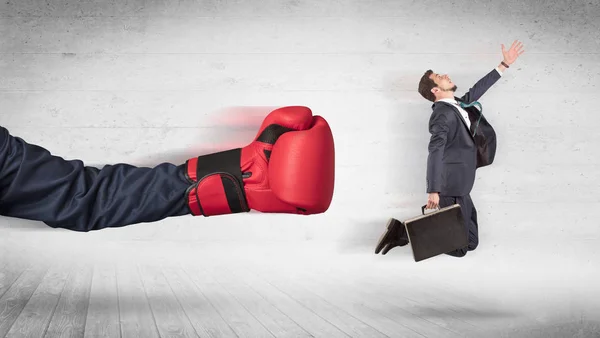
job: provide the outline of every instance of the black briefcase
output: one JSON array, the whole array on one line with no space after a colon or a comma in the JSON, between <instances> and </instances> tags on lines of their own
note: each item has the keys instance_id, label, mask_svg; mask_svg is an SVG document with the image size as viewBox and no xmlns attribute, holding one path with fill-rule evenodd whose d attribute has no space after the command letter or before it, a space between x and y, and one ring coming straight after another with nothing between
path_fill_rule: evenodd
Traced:
<instances>
[{"instance_id":1,"label":"black briefcase","mask_svg":"<svg viewBox=\"0 0 600 338\"><path fill-rule=\"evenodd\" d=\"M468 234L464 222L459 203L450 206L439 209L436 211L425 214L425 206L422 207L422 215L406 220L402 222L393 218L389 218L388 225L384 233L380 238L375 251L376 254L382 250L386 251L385 247L389 244L396 240L403 241L400 239L391 238L403 233L402 237L409 239L403 243L394 243L398 246L404 246L410 242L414 258L416 262L459 249L464 248L468 246Z\"/></svg>"},{"instance_id":2,"label":"black briefcase","mask_svg":"<svg viewBox=\"0 0 600 338\"><path fill-rule=\"evenodd\" d=\"M406 220L403 223L406 229L413 253L414 259L417 262L442 254L466 247L468 246L468 233L464 224L464 220L459 203L425 214L425 206L422 207L422 215Z\"/></svg>"}]
</instances>

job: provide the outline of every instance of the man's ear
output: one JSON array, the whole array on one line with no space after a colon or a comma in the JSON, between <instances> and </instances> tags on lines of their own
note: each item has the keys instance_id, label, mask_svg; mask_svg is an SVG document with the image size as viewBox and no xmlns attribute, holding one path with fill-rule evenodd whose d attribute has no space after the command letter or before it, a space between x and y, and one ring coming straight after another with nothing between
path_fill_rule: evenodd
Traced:
<instances>
[{"instance_id":1,"label":"man's ear","mask_svg":"<svg viewBox=\"0 0 600 338\"><path fill-rule=\"evenodd\" d=\"M437 87L435 87L431 89L431 92L434 94L438 92L439 90L439 88Z\"/></svg>"}]
</instances>

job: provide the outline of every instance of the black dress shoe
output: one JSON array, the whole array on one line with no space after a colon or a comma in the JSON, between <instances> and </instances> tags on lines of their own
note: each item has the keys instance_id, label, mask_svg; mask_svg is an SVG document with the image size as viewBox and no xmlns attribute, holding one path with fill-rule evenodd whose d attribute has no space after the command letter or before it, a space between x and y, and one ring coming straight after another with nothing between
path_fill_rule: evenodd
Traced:
<instances>
[{"instance_id":1,"label":"black dress shoe","mask_svg":"<svg viewBox=\"0 0 600 338\"><path fill-rule=\"evenodd\" d=\"M399 246L404 246L408 244L408 241L395 241L389 243L383 248L382 255L386 255L388 251L389 251L393 248Z\"/></svg>"},{"instance_id":2,"label":"black dress shoe","mask_svg":"<svg viewBox=\"0 0 600 338\"><path fill-rule=\"evenodd\" d=\"M384 255L388 252L393 248L399 246L401 247L407 245L409 242L407 234L405 229L401 222L391 217L388 221L386 228L386 232L380 237L379 241L375 250L375 254L379 254L380 251Z\"/></svg>"}]
</instances>

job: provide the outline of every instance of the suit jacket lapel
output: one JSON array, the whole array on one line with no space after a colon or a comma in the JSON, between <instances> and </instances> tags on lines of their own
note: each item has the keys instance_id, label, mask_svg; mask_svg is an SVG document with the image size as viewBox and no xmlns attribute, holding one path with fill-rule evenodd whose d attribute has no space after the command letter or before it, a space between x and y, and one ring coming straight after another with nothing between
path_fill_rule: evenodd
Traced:
<instances>
[{"instance_id":1,"label":"suit jacket lapel","mask_svg":"<svg viewBox=\"0 0 600 338\"><path fill-rule=\"evenodd\" d=\"M472 140L474 140L474 138L472 134L470 129L467 124L457 107L447 102L441 101L436 103L442 103L450 107L454 112L457 117L461 122L464 127L466 128L467 132Z\"/></svg>"}]
</instances>

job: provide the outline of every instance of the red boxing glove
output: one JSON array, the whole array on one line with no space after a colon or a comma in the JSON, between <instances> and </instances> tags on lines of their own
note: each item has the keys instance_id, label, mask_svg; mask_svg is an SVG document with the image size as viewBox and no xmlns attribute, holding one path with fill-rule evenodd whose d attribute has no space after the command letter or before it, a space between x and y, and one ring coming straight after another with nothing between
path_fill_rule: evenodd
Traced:
<instances>
[{"instance_id":1,"label":"red boxing glove","mask_svg":"<svg viewBox=\"0 0 600 338\"><path fill-rule=\"evenodd\" d=\"M289 106L276 109L265 118L253 142L245 147L201 156L187 160L185 166L187 178L194 184L186 192L188 204L192 214L208 216L247 212L254 210L266 213L288 213L309 215L323 213L329 208L333 196L335 163L334 143L332 133L326 120L319 116L313 116L309 107L299 106Z\"/></svg>"}]
</instances>

